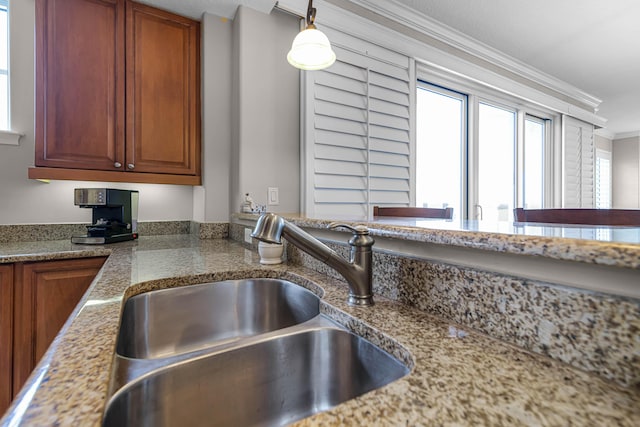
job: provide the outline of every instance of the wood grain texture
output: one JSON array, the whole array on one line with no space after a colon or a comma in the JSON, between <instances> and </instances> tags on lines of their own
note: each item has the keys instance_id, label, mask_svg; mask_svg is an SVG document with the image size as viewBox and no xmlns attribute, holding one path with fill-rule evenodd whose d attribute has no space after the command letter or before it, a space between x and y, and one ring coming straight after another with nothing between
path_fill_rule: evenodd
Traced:
<instances>
[{"instance_id":1,"label":"wood grain texture","mask_svg":"<svg viewBox=\"0 0 640 427\"><path fill-rule=\"evenodd\" d=\"M544 223L565 224L588 225L619 226L640 226L640 210L626 209L600 209L578 208L540 209L532 209L514 208L514 217L516 222L529 222Z\"/></svg>"},{"instance_id":2,"label":"wood grain texture","mask_svg":"<svg viewBox=\"0 0 640 427\"><path fill-rule=\"evenodd\" d=\"M200 22L126 0L36 0L36 134L35 167L197 176L201 174L200 73ZM130 176L110 180L120 182L175 183L151 175L138 180Z\"/></svg>"},{"instance_id":3,"label":"wood grain texture","mask_svg":"<svg viewBox=\"0 0 640 427\"><path fill-rule=\"evenodd\" d=\"M84 294L105 261L104 257L51 261L15 264L16 273L14 307L13 391L17 393L66 321Z\"/></svg>"},{"instance_id":4,"label":"wood grain texture","mask_svg":"<svg viewBox=\"0 0 640 427\"><path fill-rule=\"evenodd\" d=\"M441 209L437 208L403 207L385 207L373 206L374 213L373 211L374 216L405 217L433 218L452 219L453 215L453 208L445 208Z\"/></svg>"},{"instance_id":5,"label":"wood grain texture","mask_svg":"<svg viewBox=\"0 0 640 427\"><path fill-rule=\"evenodd\" d=\"M12 372L13 348L13 265L6 265L0 265L0 414L5 412L11 402L13 397L12 384L13 376Z\"/></svg>"},{"instance_id":6,"label":"wood grain texture","mask_svg":"<svg viewBox=\"0 0 640 427\"><path fill-rule=\"evenodd\" d=\"M116 162L124 163L125 126L124 103L125 90L124 45L125 4L124 0L36 0L36 138L35 165L40 166L114 170Z\"/></svg>"},{"instance_id":7,"label":"wood grain texture","mask_svg":"<svg viewBox=\"0 0 640 427\"><path fill-rule=\"evenodd\" d=\"M92 181L109 182L146 183L165 184L188 185L201 185L201 175L181 175L169 174L108 171L58 168L36 167L28 168L28 177L31 179L38 179L45 180L49 179L60 180Z\"/></svg>"},{"instance_id":8,"label":"wood grain texture","mask_svg":"<svg viewBox=\"0 0 640 427\"><path fill-rule=\"evenodd\" d=\"M200 173L200 24L196 21L133 2L127 2L127 31L126 54L127 65L126 82L127 104L127 167L138 172L165 173L195 175Z\"/></svg>"}]
</instances>

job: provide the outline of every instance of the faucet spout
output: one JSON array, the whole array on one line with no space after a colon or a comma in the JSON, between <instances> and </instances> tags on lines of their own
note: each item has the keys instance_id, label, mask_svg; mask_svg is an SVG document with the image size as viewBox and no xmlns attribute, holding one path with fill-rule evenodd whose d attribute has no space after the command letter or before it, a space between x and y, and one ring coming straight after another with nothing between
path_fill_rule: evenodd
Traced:
<instances>
[{"instance_id":1,"label":"faucet spout","mask_svg":"<svg viewBox=\"0 0 640 427\"><path fill-rule=\"evenodd\" d=\"M317 239L294 224L273 213L264 213L259 218L252 234L255 239L270 243L281 243L282 236L289 242L310 255L333 268L344 277L349 285L349 296L348 301L349 305L368 306L373 305L372 278L372 247L375 240L369 236L368 228L361 226L352 227L347 225L334 223L329 224L329 228L346 228L353 232L353 237L348 241L351 247L350 260L345 259Z\"/></svg>"}]
</instances>

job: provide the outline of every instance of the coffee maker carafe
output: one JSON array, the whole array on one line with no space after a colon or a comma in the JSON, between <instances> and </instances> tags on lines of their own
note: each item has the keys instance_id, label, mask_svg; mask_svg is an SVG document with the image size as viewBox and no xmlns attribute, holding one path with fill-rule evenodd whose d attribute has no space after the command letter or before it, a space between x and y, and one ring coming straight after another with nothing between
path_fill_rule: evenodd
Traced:
<instances>
[{"instance_id":1,"label":"coffee maker carafe","mask_svg":"<svg viewBox=\"0 0 640 427\"><path fill-rule=\"evenodd\" d=\"M132 240L138 238L137 231L138 203L139 193L134 190L124 190L105 188L83 188L74 190L74 204L82 208L92 208L92 224L87 226L87 235L73 236L70 240L74 243L89 244L101 244Z\"/></svg>"}]
</instances>

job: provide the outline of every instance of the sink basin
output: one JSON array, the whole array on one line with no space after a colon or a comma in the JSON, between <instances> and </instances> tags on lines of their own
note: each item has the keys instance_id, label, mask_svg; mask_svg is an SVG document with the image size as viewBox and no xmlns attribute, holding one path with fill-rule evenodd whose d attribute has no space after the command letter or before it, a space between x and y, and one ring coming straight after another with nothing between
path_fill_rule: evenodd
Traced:
<instances>
[{"instance_id":1,"label":"sink basin","mask_svg":"<svg viewBox=\"0 0 640 427\"><path fill-rule=\"evenodd\" d=\"M102 426L267 426L285 425L329 408L387 384L407 374L409 370L394 358L367 341L345 330L330 328L319 328L280 336L250 345L186 360L155 371L128 384L117 392L108 403Z\"/></svg>"},{"instance_id":2,"label":"sink basin","mask_svg":"<svg viewBox=\"0 0 640 427\"><path fill-rule=\"evenodd\" d=\"M308 290L285 280L273 279L245 279L217 282L153 291L135 296L126 301L122 316L116 351L120 356L137 359L155 359L182 354L295 325L313 318L319 314L319 298Z\"/></svg>"}]
</instances>

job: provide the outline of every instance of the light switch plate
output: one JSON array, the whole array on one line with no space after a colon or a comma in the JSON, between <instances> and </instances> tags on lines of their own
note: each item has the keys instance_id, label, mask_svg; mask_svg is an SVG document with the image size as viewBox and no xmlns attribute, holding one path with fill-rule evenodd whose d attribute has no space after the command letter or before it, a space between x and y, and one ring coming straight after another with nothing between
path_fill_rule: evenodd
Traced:
<instances>
[{"instance_id":1,"label":"light switch plate","mask_svg":"<svg viewBox=\"0 0 640 427\"><path fill-rule=\"evenodd\" d=\"M275 187L269 187L268 190L268 205L278 205L279 203L279 188Z\"/></svg>"}]
</instances>

